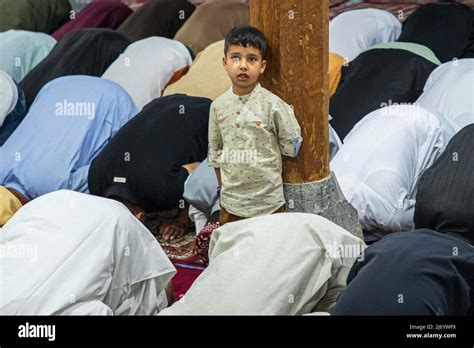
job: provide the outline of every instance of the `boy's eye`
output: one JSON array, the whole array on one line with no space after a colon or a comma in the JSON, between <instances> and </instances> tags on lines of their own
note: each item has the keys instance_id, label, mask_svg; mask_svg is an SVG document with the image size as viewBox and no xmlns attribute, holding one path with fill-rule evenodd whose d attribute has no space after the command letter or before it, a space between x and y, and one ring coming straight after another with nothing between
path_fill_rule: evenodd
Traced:
<instances>
[{"instance_id":1,"label":"boy's eye","mask_svg":"<svg viewBox=\"0 0 474 348\"><path fill-rule=\"evenodd\" d=\"M231 59L233 62L238 62L239 61L239 57L237 56L232 56Z\"/></svg>"},{"instance_id":2,"label":"boy's eye","mask_svg":"<svg viewBox=\"0 0 474 348\"><path fill-rule=\"evenodd\" d=\"M254 62L257 61L257 58L255 57L251 57L248 59L250 62Z\"/></svg>"}]
</instances>

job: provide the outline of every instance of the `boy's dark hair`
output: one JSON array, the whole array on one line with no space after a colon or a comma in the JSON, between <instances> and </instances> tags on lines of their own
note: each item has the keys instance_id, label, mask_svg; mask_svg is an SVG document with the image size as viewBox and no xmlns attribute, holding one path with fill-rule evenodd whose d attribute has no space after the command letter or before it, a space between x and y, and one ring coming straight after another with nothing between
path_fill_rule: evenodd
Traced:
<instances>
[{"instance_id":1,"label":"boy's dark hair","mask_svg":"<svg viewBox=\"0 0 474 348\"><path fill-rule=\"evenodd\" d=\"M228 50L231 45L239 45L245 47L252 47L257 48L260 52L263 58L265 58L267 49L267 43L264 35L261 31L254 27L246 25L240 25L242 26L237 26L230 30L230 32L226 35L225 40L224 54L227 55Z\"/></svg>"}]
</instances>

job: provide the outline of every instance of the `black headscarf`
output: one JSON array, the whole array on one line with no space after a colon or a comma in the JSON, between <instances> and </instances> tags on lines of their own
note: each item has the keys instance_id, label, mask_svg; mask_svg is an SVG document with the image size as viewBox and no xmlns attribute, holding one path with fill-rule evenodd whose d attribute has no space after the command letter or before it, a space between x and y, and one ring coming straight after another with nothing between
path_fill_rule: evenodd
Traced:
<instances>
[{"instance_id":1,"label":"black headscarf","mask_svg":"<svg viewBox=\"0 0 474 348\"><path fill-rule=\"evenodd\" d=\"M126 48L130 42L122 35L110 29L80 29L69 32L65 35L52 50L45 59L32 70L25 77L21 82L21 86L25 92L27 107L29 108L38 93L44 85L56 78L69 75L80 75L101 76L105 71L118 57Z\"/></svg>"},{"instance_id":2,"label":"black headscarf","mask_svg":"<svg viewBox=\"0 0 474 348\"><path fill-rule=\"evenodd\" d=\"M388 235L365 250L362 258L355 261L347 277L347 287L340 296L331 315L342 315L370 316L378 315L405 316L409 315L426 316L465 316L474 314L473 300L474 274L474 252L471 245L458 238L427 229L420 229L413 231L395 233ZM457 253L453 252L456 247Z\"/></svg>"},{"instance_id":3,"label":"black headscarf","mask_svg":"<svg viewBox=\"0 0 474 348\"><path fill-rule=\"evenodd\" d=\"M426 80L437 65L419 55L405 49L372 49L362 53L347 66L343 66L341 81L336 93L330 98L330 114L332 116L331 125L342 141L356 123L369 113L390 103L411 103L416 101L423 91Z\"/></svg>"},{"instance_id":4,"label":"black headscarf","mask_svg":"<svg viewBox=\"0 0 474 348\"><path fill-rule=\"evenodd\" d=\"M186 0L153 0L139 8L130 16L124 22L117 30L133 42L152 36L157 36L173 38L177 32L187 19L191 16L195 9L195 6L191 4Z\"/></svg>"},{"instance_id":5,"label":"black headscarf","mask_svg":"<svg viewBox=\"0 0 474 348\"><path fill-rule=\"evenodd\" d=\"M426 170L419 180L417 192L414 219L416 228L428 228L436 231L460 235L474 244L474 124L465 127L452 138L445 150L433 166Z\"/></svg>"},{"instance_id":6,"label":"black headscarf","mask_svg":"<svg viewBox=\"0 0 474 348\"><path fill-rule=\"evenodd\" d=\"M88 184L90 193L110 198L115 197L129 202L143 209L147 212L155 212L169 210L176 207L183 195L184 189L184 183L188 176L188 171L180 166L185 164L202 161L207 157L208 137L208 123L211 100L206 98L192 97L180 94L159 98L146 105L140 113L123 127L119 131L93 162L89 171Z\"/></svg>"},{"instance_id":7,"label":"black headscarf","mask_svg":"<svg viewBox=\"0 0 474 348\"><path fill-rule=\"evenodd\" d=\"M430 3L420 7L415 11L404 21L401 34L398 41L403 42L411 42L420 44L429 47L443 63L451 60L454 58L465 58L474 57L474 10L467 6L459 3L441 4Z\"/></svg>"}]
</instances>

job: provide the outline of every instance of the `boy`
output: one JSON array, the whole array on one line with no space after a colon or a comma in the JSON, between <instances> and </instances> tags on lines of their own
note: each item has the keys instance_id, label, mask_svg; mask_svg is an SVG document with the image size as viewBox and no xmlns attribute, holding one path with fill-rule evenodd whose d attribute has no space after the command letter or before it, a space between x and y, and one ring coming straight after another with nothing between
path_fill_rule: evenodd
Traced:
<instances>
[{"instance_id":1,"label":"boy","mask_svg":"<svg viewBox=\"0 0 474 348\"><path fill-rule=\"evenodd\" d=\"M260 76L265 71L266 63L265 57L267 45L264 35L258 29L248 26L239 26L232 29L226 36L223 63L233 85L228 91L216 99L211 105L209 125L209 165L215 168L218 184L218 190L221 194L220 224L252 217L284 211L284 204L281 154L296 158L302 141L299 125L290 106L269 91L261 87L258 81Z\"/></svg>"}]
</instances>

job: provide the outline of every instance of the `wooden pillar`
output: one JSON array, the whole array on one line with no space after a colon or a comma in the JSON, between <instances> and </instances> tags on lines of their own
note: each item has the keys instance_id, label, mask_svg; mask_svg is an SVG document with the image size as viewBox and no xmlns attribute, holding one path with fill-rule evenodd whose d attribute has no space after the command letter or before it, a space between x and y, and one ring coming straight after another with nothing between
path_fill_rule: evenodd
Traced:
<instances>
[{"instance_id":1,"label":"wooden pillar","mask_svg":"<svg viewBox=\"0 0 474 348\"><path fill-rule=\"evenodd\" d=\"M329 164L329 142L328 119L329 106L328 85L328 50L329 0L251 0L251 25L263 31L268 41L267 69L262 80L262 85L280 97L286 102L294 107L294 111L302 130L303 143L298 158L292 159L284 156L283 169L283 178L285 183L301 183L317 181L328 177L330 173Z\"/></svg>"}]
</instances>

